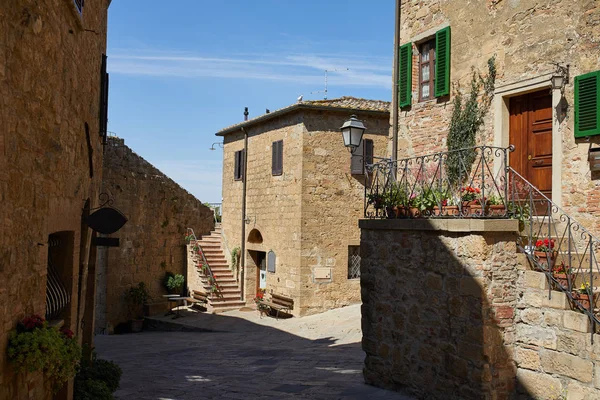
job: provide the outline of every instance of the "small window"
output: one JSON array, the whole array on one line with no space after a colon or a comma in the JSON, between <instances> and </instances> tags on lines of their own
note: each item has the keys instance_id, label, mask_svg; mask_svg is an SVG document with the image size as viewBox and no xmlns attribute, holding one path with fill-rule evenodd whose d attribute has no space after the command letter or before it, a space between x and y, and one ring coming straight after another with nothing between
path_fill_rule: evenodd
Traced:
<instances>
[{"instance_id":1,"label":"small window","mask_svg":"<svg viewBox=\"0 0 600 400\"><path fill-rule=\"evenodd\" d=\"M365 164L373 164L373 140L369 139L363 139L351 157L351 174L356 175L365 175Z\"/></svg>"},{"instance_id":2,"label":"small window","mask_svg":"<svg viewBox=\"0 0 600 400\"><path fill-rule=\"evenodd\" d=\"M348 279L356 279L360 278L360 266L361 262L360 251L360 246L348 246Z\"/></svg>"},{"instance_id":3,"label":"small window","mask_svg":"<svg viewBox=\"0 0 600 400\"><path fill-rule=\"evenodd\" d=\"M272 175L282 175L283 165L283 139L272 143Z\"/></svg>"},{"instance_id":4,"label":"small window","mask_svg":"<svg viewBox=\"0 0 600 400\"><path fill-rule=\"evenodd\" d=\"M434 85L436 73L435 68L436 63L435 62L436 53L435 44L435 38L424 43L419 46L419 101L425 101L434 98L435 87Z\"/></svg>"},{"instance_id":5,"label":"small window","mask_svg":"<svg viewBox=\"0 0 600 400\"><path fill-rule=\"evenodd\" d=\"M234 175L234 180L242 180L243 176L244 158L244 150L240 150L235 152L235 156Z\"/></svg>"},{"instance_id":6,"label":"small window","mask_svg":"<svg viewBox=\"0 0 600 400\"><path fill-rule=\"evenodd\" d=\"M269 252L267 255L267 271L273 273L277 272L276 271L276 256L274 252L273 251L269 251Z\"/></svg>"},{"instance_id":7,"label":"small window","mask_svg":"<svg viewBox=\"0 0 600 400\"><path fill-rule=\"evenodd\" d=\"M107 72L107 56L103 54L102 57L101 71L100 84L100 95L99 130L99 134L102 139L103 146L107 143L108 116L108 107L109 85L109 75Z\"/></svg>"}]
</instances>

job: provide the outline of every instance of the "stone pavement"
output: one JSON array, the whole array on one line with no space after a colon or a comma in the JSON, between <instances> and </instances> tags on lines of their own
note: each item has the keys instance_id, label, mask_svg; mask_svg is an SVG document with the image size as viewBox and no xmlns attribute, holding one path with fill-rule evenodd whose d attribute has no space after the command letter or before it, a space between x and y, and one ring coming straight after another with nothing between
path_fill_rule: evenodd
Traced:
<instances>
[{"instance_id":1,"label":"stone pavement","mask_svg":"<svg viewBox=\"0 0 600 400\"><path fill-rule=\"evenodd\" d=\"M364 384L362 374L364 354L361 349L360 304L312 316L288 319L260 318L257 311L246 312L236 311L216 315L184 311L186 317L175 320L163 317L156 320L172 322L191 328L214 330L210 332L197 331L145 332L135 334L96 336L96 350L99 357L116 361L123 370L121 385L115 396L120 399L180 400L213 399L387 399L411 400L411 397Z\"/></svg>"}]
</instances>

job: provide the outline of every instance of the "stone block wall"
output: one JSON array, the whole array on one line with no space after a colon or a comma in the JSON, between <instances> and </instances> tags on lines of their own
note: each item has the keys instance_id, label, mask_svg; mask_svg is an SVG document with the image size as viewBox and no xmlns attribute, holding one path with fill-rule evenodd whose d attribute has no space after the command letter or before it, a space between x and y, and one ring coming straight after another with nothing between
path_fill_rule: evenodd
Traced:
<instances>
[{"instance_id":1,"label":"stone block wall","mask_svg":"<svg viewBox=\"0 0 600 400\"><path fill-rule=\"evenodd\" d=\"M361 220L361 276L363 348L366 353L364 376L367 383L387 388L407 390L425 399L453 399L510 398L515 389L515 365L512 357L515 339L514 310L518 300L516 284L519 277L515 253L516 221L436 220Z\"/></svg>"},{"instance_id":2,"label":"stone block wall","mask_svg":"<svg viewBox=\"0 0 600 400\"><path fill-rule=\"evenodd\" d=\"M167 271L187 276L186 266L187 260L185 236L187 228L192 228L198 238L204 234L208 234L214 227L213 212L200 201L126 146L123 139L111 137L105 153L103 189L113 200L113 205L127 217L128 221L120 231L112 235L120 239L120 247L106 249L106 265L98 265L104 277L104 285L98 287L97 303L104 308L97 309L97 331L111 331L117 324L128 320L127 309L123 295L128 288L141 282L146 284L154 301L163 301L162 295L167 293L161 282Z\"/></svg>"},{"instance_id":3,"label":"stone block wall","mask_svg":"<svg viewBox=\"0 0 600 400\"><path fill-rule=\"evenodd\" d=\"M304 121L303 172L302 184L301 281L299 309L301 315L312 314L360 302L360 279L348 279L348 260L349 246L360 245L360 231L357 221L364 216L364 197L366 180L365 175L351 175L351 155L344 146L338 127L350 116L346 113L335 113L320 111L314 111L306 114ZM381 113L358 112L357 117L368 127L363 138L373 140L374 157L385 157L387 152L387 136L389 129L388 115ZM315 270L327 270L331 275L331 279L318 279Z\"/></svg>"},{"instance_id":4,"label":"stone block wall","mask_svg":"<svg viewBox=\"0 0 600 400\"><path fill-rule=\"evenodd\" d=\"M99 89L102 54L106 52L106 33L108 0L86 2L83 17L77 15L73 1L59 0L3 0L0 4L0 179L0 282L0 399L44 399L52 396L41 373L16 374L7 359L8 334L20 319L32 314L45 315L49 243L49 235L60 232L62 237L68 238L63 255L65 286L71 298L70 304L61 316L66 327L76 332L82 341L92 344L92 336L84 326L92 326L93 317L85 310L85 301L93 301L94 288L87 285L87 274L94 274L93 266L95 255L90 246L91 232L82 222L85 207L97 207L102 173L102 143L99 134ZM68 398L72 393L72 385L54 398ZM89 125L89 140L86 136L85 123ZM89 33L83 29L93 29L96 33Z\"/></svg>"},{"instance_id":5,"label":"stone block wall","mask_svg":"<svg viewBox=\"0 0 600 400\"><path fill-rule=\"evenodd\" d=\"M549 299L548 283L544 273L528 270L522 271L518 283L520 300L515 311L515 361L518 367L517 376L519 386L538 399L600 399L600 335L594 333L592 345L592 329L589 319L585 314L572 310L564 293L552 291Z\"/></svg>"}]
</instances>

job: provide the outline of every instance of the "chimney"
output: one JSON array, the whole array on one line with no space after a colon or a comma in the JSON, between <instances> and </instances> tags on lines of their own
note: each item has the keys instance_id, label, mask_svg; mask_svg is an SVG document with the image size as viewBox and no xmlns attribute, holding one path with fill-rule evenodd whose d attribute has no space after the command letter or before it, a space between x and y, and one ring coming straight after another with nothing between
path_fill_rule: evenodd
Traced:
<instances>
[{"instance_id":1,"label":"chimney","mask_svg":"<svg viewBox=\"0 0 600 400\"><path fill-rule=\"evenodd\" d=\"M270 111L267 107L266 112L267 115L268 113L269 115Z\"/></svg>"},{"instance_id":2,"label":"chimney","mask_svg":"<svg viewBox=\"0 0 600 400\"><path fill-rule=\"evenodd\" d=\"M248 111L248 107L245 107L244 114L244 121L247 121L248 119L249 112Z\"/></svg>"}]
</instances>

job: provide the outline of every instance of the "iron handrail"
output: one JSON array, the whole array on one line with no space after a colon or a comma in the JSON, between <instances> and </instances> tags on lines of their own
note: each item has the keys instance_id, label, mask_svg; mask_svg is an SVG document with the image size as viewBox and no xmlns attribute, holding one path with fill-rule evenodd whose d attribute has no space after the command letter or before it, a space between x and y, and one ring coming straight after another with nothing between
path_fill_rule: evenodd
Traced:
<instances>
[{"instance_id":1,"label":"iron handrail","mask_svg":"<svg viewBox=\"0 0 600 400\"><path fill-rule=\"evenodd\" d=\"M204 257L204 252L192 228L187 228L187 237L190 244L193 240L193 246L197 246L198 250L194 255L195 257L200 256L202 260L201 270L205 276L208 276L208 279L211 286L211 296L216 293L218 297L222 297L219 286L210 266L205 256ZM206 266L206 270L208 274L205 271L204 266ZM194 248L191 249L194 250Z\"/></svg>"}]
</instances>

